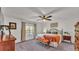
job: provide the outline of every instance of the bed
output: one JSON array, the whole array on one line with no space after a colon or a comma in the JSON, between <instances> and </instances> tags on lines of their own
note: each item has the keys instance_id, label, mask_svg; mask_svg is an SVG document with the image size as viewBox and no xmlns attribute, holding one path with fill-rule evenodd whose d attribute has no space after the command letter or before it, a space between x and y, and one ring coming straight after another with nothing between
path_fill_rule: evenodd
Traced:
<instances>
[{"instance_id":1,"label":"bed","mask_svg":"<svg viewBox=\"0 0 79 59\"><path fill-rule=\"evenodd\" d=\"M56 31L56 35L54 32L53 34L53 30L52 33L41 34L37 34L36 39L40 42L44 44L48 44L50 46L54 47L58 47L59 43L60 44L62 40L62 35Z\"/></svg>"}]
</instances>

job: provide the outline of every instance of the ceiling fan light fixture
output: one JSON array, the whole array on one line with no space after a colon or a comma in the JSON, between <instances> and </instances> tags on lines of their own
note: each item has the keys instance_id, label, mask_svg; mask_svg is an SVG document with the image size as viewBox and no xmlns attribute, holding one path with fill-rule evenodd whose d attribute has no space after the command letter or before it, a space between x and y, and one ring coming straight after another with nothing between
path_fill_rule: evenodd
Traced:
<instances>
[{"instance_id":1,"label":"ceiling fan light fixture","mask_svg":"<svg viewBox=\"0 0 79 59\"><path fill-rule=\"evenodd\" d=\"M44 22L47 21L51 21L51 19L49 19L53 16L49 15L50 16L42 15L44 16L39 16Z\"/></svg>"},{"instance_id":2,"label":"ceiling fan light fixture","mask_svg":"<svg viewBox=\"0 0 79 59\"><path fill-rule=\"evenodd\" d=\"M45 22L47 20L44 19L43 21Z\"/></svg>"}]
</instances>

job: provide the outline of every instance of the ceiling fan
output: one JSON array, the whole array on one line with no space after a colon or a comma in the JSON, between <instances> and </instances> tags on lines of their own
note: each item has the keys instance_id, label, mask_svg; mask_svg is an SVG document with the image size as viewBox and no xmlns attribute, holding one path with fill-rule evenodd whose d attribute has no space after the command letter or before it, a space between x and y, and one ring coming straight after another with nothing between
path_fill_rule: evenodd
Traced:
<instances>
[{"instance_id":1,"label":"ceiling fan","mask_svg":"<svg viewBox=\"0 0 79 59\"><path fill-rule=\"evenodd\" d=\"M44 21L48 21L46 20L50 21L53 19L49 19L53 16L49 15L51 16L42 15L44 16L38 16Z\"/></svg>"}]
</instances>

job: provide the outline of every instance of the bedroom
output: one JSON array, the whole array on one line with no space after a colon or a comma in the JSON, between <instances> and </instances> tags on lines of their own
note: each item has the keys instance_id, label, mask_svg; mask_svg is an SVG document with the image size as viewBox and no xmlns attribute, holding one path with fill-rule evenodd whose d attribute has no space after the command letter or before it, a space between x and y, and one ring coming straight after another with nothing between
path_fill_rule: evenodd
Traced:
<instances>
[{"instance_id":1,"label":"bedroom","mask_svg":"<svg viewBox=\"0 0 79 59\"><path fill-rule=\"evenodd\" d=\"M0 15L3 17L0 17L1 20L0 21L2 25L8 25L10 21L11 22L16 23L16 29L12 29L11 32L12 35L15 36L16 40L16 50L19 51L19 50L22 51L30 51L28 50L33 51L72 51L74 50L75 36L74 38L75 34L75 26L73 26L77 23L75 22L79 22L79 15L78 11L79 13L79 8L75 7L76 8L72 7L74 8L70 7L35 7L37 8L33 7L8 7L4 8L6 7L1 7L1 9L2 15L0 12ZM50 47L44 44L41 44L37 42L39 41L29 40L34 38L35 39L40 36L46 35L50 36L48 35L51 34L54 33L56 36L57 34L57 33L61 36L60 43L61 46L55 42L54 45L52 42L53 47ZM68 40L64 40L63 44L62 41L63 40L62 37L68 37ZM48 20L47 20L47 16L50 19ZM42 20L42 19L46 19L46 20ZM18 42L23 42L21 43ZM27 28L28 26L28 30ZM28 31L28 35L27 33ZM35 26L32 26L33 25ZM35 35L32 35L33 34ZM26 35L28 36L25 36ZM58 46L60 47L57 47Z\"/></svg>"}]
</instances>

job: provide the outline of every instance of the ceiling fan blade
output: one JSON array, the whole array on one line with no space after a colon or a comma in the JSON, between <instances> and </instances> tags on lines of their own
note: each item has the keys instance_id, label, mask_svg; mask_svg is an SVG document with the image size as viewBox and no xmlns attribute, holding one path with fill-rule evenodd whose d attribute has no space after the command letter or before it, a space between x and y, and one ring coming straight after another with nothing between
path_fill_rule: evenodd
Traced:
<instances>
[{"instance_id":1,"label":"ceiling fan blade","mask_svg":"<svg viewBox=\"0 0 79 59\"><path fill-rule=\"evenodd\" d=\"M29 7L29 8L31 11L36 13L40 15L44 15L43 14L40 9L39 9L35 7Z\"/></svg>"},{"instance_id":2,"label":"ceiling fan blade","mask_svg":"<svg viewBox=\"0 0 79 59\"><path fill-rule=\"evenodd\" d=\"M50 12L45 15L50 15L50 14L58 12L64 9L64 7L60 7L56 9L51 11L52 12Z\"/></svg>"},{"instance_id":3,"label":"ceiling fan blade","mask_svg":"<svg viewBox=\"0 0 79 59\"><path fill-rule=\"evenodd\" d=\"M47 19L45 20L51 21L53 19Z\"/></svg>"},{"instance_id":4,"label":"ceiling fan blade","mask_svg":"<svg viewBox=\"0 0 79 59\"><path fill-rule=\"evenodd\" d=\"M42 18L44 17L40 16L38 17Z\"/></svg>"},{"instance_id":5,"label":"ceiling fan blade","mask_svg":"<svg viewBox=\"0 0 79 59\"><path fill-rule=\"evenodd\" d=\"M47 16L47 18L53 17L51 16Z\"/></svg>"}]
</instances>

